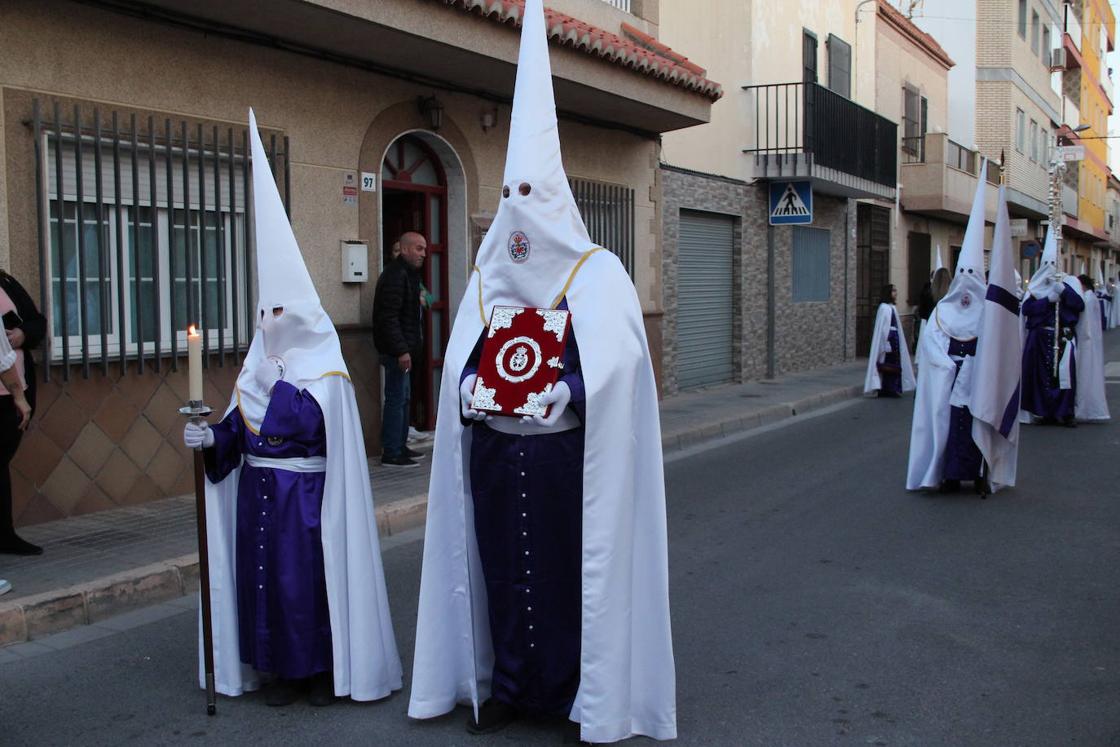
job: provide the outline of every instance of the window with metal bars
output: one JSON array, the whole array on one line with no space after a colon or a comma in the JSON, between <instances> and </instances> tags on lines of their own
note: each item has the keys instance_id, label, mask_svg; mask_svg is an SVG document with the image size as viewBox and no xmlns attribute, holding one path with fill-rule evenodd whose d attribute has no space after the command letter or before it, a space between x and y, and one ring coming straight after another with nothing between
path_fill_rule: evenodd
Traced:
<instances>
[{"instance_id":1,"label":"window with metal bars","mask_svg":"<svg viewBox=\"0 0 1120 747\"><path fill-rule=\"evenodd\" d=\"M204 330L204 365L224 365L230 355L234 364L247 348L254 328L251 251L247 129L129 115L53 104L47 117L37 99L33 111L39 220L41 304L51 323L44 377L49 378L51 365L60 366L65 379L71 364L80 363L85 376L93 365L108 369L110 361L133 362L140 372L147 362L158 372L166 359L173 371L186 344L186 328L193 324ZM289 195L288 142L272 134L265 136L273 173L283 161L283 195Z\"/></svg>"},{"instance_id":2,"label":"window with metal bars","mask_svg":"<svg viewBox=\"0 0 1120 747\"><path fill-rule=\"evenodd\" d=\"M620 185L569 177L569 183L578 208L592 240L597 244L617 255L632 278L634 270L634 254L635 194L634 189Z\"/></svg>"}]
</instances>

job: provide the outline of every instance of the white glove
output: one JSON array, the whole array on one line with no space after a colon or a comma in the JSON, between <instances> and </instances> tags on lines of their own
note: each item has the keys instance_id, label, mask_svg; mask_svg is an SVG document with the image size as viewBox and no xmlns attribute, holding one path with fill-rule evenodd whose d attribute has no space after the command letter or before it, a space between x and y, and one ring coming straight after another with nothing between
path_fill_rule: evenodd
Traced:
<instances>
[{"instance_id":1,"label":"white glove","mask_svg":"<svg viewBox=\"0 0 1120 747\"><path fill-rule=\"evenodd\" d=\"M214 445L215 439L213 432L205 421L197 422L189 422L185 425L183 438L184 442L188 449L208 448Z\"/></svg>"},{"instance_id":2,"label":"white glove","mask_svg":"<svg viewBox=\"0 0 1120 747\"><path fill-rule=\"evenodd\" d=\"M571 390L565 382L559 381L554 387L539 398L538 403L544 406L552 405L551 410L546 418L539 415L527 416L522 418L523 422L533 422L539 426L548 427L556 424L571 400Z\"/></svg>"},{"instance_id":3,"label":"white glove","mask_svg":"<svg viewBox=\"0 0 1120 747\"><path fill-rule=\"evenodd\" d=\"M1049 302L1054 303L1060 299L1062 283L1054 282L1050 286L1047 292L1047 298Z\"/></svg>"},{"instance_id":4,"label":"white glove","mask_svg":"<svg viewBox=\"0 0 1120 747\"><path fill-rule=\"evenodd\" d=\"M489 417L487 413L476 410L472 407L473 401L473 390L477 379L477 375L471 374L464 379L460 387L461 411L463 417L467 419L479 421L485 420Z\"/></svg>"},{"instance_id":5,"label":"white glove","mask_svg":"<svg viewBox=\"0 0 1120 747\"><path fill-rule=\"evenodd\" d=\"M885 353L890 353L892 352L892 348L889 342L890 341L884 341L883 345L883 349Z\"/></svg>"},{"instance_id":6,"label":"white glove","mask_svg":"<svg viewBox=\"0 0 1120 747\"><path fill-rule=\"evenodd\" d=\"M267 393L271 394L272 389L276 382L282 379L283 375L283 367L281 363L278 359L269 356L256 367L255 374L257 381Z\"/></svg>"}]
</instances>

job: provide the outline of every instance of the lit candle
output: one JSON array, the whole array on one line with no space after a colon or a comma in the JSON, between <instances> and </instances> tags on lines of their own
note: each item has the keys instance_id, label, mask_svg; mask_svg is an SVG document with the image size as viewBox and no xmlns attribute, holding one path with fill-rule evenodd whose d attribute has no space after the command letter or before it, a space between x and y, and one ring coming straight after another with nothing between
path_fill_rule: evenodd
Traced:
<instances>
[{"instance_id":1,"label":"lit candle","mask_svg":"<svg viewBox=\"0 0 1120 747\"><path fill-rule=\"evenodd\" d=\"M193 402L201 402L203 398L202 348L202 338L195 326L191 325L188 329L187 339L188 347L189 399Z\"/></svg>"}]
</instances>

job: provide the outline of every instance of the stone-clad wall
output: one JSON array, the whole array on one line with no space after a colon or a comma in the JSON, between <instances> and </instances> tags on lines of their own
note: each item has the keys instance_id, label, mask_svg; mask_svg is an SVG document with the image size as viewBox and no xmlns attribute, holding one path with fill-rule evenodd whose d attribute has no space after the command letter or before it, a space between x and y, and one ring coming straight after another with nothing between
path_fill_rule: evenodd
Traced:
<instances>
[{"instance_id":1,"label":"stone-clad wall","mask_svg":"<svg viewBox=\"0 0 1120 747\"><path fill-rule=\"evenodd\" d=\"M814 194L814 228L830 230L830 272L832 280L829 301L792 303L792 227L778 227L774 229L775 253L775 375L839 363L853 356L855 348L856 290L856 201ZM754 213L765 216L768 205L768 189L764 185L754 190L756 205ZM844 341L844 312L848 315L846 347ZM847 254L847 284L845 284L845 254ZM845 242L845 216L847 216L847 242Z\"/></svg>"},{"instance_id":2,"label":"stone-clad wall","mask_svg":"<svg viewBox=\"0 0 1120 747\"><path fill-rule=\"evenodd\" d=\"M663 166L661 173L662 196L663 318L662 392L667 395L677 392L677 281L680 210L706 211L735 217L733 273L732 299L726 300L734 306L733 327L734 382L763 378L767 373L767 272L768 184L755 184ZM775 254L775 339L774 362L776 375L842 362L853 355L855 340L856 228L855 201L814 194L814 227L831 230L830 268L832 283L829 301L812 303L792 303L792 228L776 227L773 231ZM847 339L845 344L845 311L847 315Z\"/></svg>"}]
</instances>

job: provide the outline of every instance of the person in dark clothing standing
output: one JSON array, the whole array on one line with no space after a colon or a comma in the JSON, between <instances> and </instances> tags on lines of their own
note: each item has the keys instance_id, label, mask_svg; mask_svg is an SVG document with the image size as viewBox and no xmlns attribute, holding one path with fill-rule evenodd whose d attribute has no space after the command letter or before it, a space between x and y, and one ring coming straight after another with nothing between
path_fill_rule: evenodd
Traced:
<instances>
[{"instance_id":1,"label":"person in dark clothing standing","mask_svg":"<svg viewBox=\"0 0 1120 747\"><path fill-rule=\"evenodd\" d=\"M426 257L427 241L420 233L407 232L400 237L400 254L387 265L378 280L375 292L373 315L374 342L384 371L384 403L382 413L382 464L405 467L418 466L415 460L420 454L409 449L406 444L409 422L410 378L414 355L419 356L422 350L422 312L420 300L421 279L419 271Z\"/></svg>"},{"instance_id":2,"label":"person in dark clothing standing","mask_svg":"<svg viewBox=\"0 0 1120 747\"><path fill-rule=\"evenodd\" d=\"M24 394L33 414L36 402L36 373L31 351L41 344L47 329L46 320L20 283L6 272L0 270L0 315L3 319L7 340L17 356L14 367L25 389ZM26 422L21 426L23 419L12 394L7 387L0 387L0 553L19 555L39 555L43 549L21 538L15 533L10 473L10 464L20 444Z\"/></svg>"}]
</instances>

